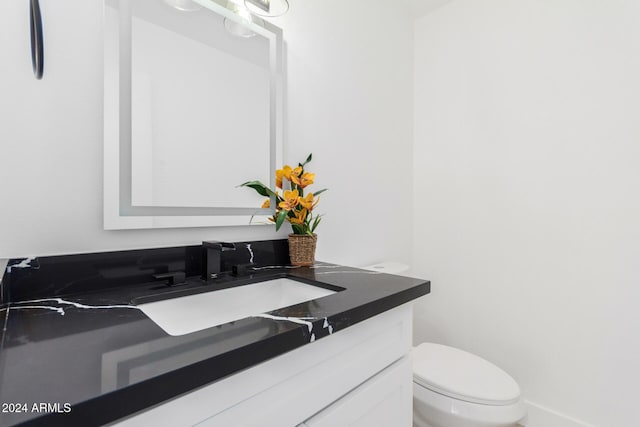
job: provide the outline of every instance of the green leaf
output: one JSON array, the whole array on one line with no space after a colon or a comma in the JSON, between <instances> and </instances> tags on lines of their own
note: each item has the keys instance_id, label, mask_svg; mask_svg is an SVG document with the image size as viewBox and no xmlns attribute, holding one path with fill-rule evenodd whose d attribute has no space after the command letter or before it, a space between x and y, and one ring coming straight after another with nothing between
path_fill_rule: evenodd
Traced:
<instances>
[{"instance_id":1,"label":"green leaf","mask_svg":"<svg viewBox=\"0 0 640 427\"><path fill-rule=\"evenodd\" d=\"M317 216L314 221L312 226L311 227L311 232L313 233L319 224L321 220L321 216Z\"/></svg>"},{"instance_id":2,"label":"green leaf","mask_svg":"<svg viewBox=\"0 0 640 427\"><path fill-rule=\"evenodd\" d=\"M312 160L312 154L309 154L309 155L305 161L304 163L298 163L299 166L304 168L304 166Z\"/></svg>"},{"instance_id":3,"label":"green leaf","mask_svg":"<svg viewBox=\"0 0 640 427\"><path fill-rule=\"evenodd\" d=\"M278 213L276 220L276 231L278 231L282 225L289 211L285 210L283 210Z\"/></svg>"},{"instance_id":4,"label":"green leaf","mask_svg":"<svg viewBox=\"0 0 640 427\"><path fill-rule=\"evenodd\" d=\"M303 229L303 228L297 225L292 224L292 229L295 235L296 234L304 234Z\"/></svg>"},{"instance_id":5,"label":"green leaf","mask_svg":"<svg viewBox=\"0 0 640 427\"><path fill-rule=\"evenodd\" d=\"M267 197L276 197L276 194L269 188L265 185L259 181L255 180L257 181L252 181L246 182L240 185L240 186L249 187L253 189L261 195Z\"/></svg>"},{"instance_id":6,"label":"green leaf","mask_svg":"<svg viewBox=\"0 0 640 427\"><path fill-rule=\"evenodd\" d=\"M328 188L327 188L320 190L316 192L313 192L314 196L314 197L328 190Z\"/></svg>"}]
</instances>

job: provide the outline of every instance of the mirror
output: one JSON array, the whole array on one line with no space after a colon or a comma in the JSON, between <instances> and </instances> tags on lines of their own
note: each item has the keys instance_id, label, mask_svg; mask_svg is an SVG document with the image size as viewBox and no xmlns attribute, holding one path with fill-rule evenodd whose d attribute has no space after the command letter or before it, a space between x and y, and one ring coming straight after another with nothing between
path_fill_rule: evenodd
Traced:
<instances>
[{"instance_id":1,"label":"mirror","mask_svg":"<svg viewBox=\"0 0 640 427\"><path fill-rule=\"evenodd\" d=\"M261 202L253 192L237 187L240 183L257 179L274 187L275 166L282 164L282 31L271 24L251 15L237 3L220 0L105 0L105 67L104 213L105 229L115 229L265 224L271 211L259 208Z\"/></svg>"}]
</instances>

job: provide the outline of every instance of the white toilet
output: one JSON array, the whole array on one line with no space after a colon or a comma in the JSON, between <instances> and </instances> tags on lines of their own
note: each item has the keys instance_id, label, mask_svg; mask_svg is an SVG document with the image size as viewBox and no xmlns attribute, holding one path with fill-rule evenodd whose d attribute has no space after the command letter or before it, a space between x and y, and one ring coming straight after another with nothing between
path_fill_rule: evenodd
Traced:
<instances>
[{"instance_id":1,"label":"white toilet","mask_svg":"<svg viewBox=\"0 0 640 427\"><path fill-rule=\"evenodd\" d=\"M478 356L455 348L433 343L424 343L414 348L412 353L414 378L413 391L414 410L413 421L415 427L512 427L521 425L526 416L526 408L522 400L519 387L513 378L496 366Z\"/></svg>"},{"instance_id":2,"label":"white toilet","mask_svg":"<svg viewBox=\"0 0 640 427\"><path fill-rule=\"evenodd\" d=\"M422 343L413 349L413 426L418 427L514 427L522 424L526 418L526 407L522 399L519 386L511 376L493 364L475 355L455 348L433 343ZM364 268L369 270L392 274L401 274L409 269L408 265L397 262L384 262Z\"/></svg>"}]
</instances>

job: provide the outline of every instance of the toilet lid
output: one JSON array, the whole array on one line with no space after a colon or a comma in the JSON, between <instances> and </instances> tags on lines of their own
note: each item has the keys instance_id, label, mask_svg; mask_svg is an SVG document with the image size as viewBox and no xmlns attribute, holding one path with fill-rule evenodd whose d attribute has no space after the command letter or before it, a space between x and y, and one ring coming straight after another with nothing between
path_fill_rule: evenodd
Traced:
<instances>
[{"instance_id":1,"label":"toilet lid","mask_svg":"<svg viewBox=\"0 0 640 427\"><path fill-rule=\"evenodd\" d=\"M520 390L518 384L505 372L496 366L480 357L464 351L443 345L431 343L423 343L413 349L413 362L414 382L433 391L456 399L474 403L493 405L507 405L517 402L520 396Z\"/></svg>"}]
</instances>

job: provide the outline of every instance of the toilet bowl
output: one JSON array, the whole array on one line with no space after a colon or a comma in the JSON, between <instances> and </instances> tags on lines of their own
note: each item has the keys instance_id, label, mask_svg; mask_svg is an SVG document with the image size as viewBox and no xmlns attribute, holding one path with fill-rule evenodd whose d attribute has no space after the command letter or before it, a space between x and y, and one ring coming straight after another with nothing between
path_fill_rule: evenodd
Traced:
<instances>
[{"instance_id":1,"label":"toilet bowl","mask_svg":"<svg viewBox=\"0 0 640 427\"><path fill-rule=\"evenodd\" d=\"M526 408L522 399L519 386L507 373L489 362L473 354L447 346L431 343L423 343L412 350L414 378L413 388L414 426L419 427L516 427L526 418Z\"/></svg>"},{"instance_id":2,"label":"toilet bowl","mask_svg":"<svg viewBox=\"0 0 640 427\"><path fill-rule=\"evenodd\" d=\"M413 426L418 427L513 427L521 425L526 419L526 407L522 399L519 386L512 377L496 366L478 356L455 348L433 343L422 343L412 350L413 366ZM396 275L406 274L410 267L400 262L386 261L377 264L361 267L367 270Z\"/></svg>"}]
</instances>

